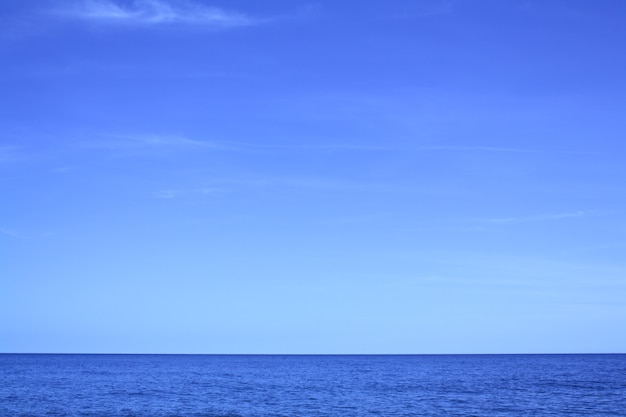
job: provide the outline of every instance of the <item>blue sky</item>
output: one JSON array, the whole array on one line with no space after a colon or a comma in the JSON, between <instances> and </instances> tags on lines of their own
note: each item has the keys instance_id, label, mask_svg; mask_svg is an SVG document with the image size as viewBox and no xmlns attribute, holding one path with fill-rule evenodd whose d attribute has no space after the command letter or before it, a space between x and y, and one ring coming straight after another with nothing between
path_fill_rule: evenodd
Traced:
<instances>
[{"instance_id":1,"label":"blue sky","mask_svg":"<svg viewBox=\"0 0 626 417\"><path fill-rule=\"evenodd\" d=\"M451 353L626 352L626 326L626 143L626 3L616 0L584 1L556 0L293 1L115 0L35 1L3 0L0 4L0 322L0 352L257 353Z\"/></svg>"}]
</instances>

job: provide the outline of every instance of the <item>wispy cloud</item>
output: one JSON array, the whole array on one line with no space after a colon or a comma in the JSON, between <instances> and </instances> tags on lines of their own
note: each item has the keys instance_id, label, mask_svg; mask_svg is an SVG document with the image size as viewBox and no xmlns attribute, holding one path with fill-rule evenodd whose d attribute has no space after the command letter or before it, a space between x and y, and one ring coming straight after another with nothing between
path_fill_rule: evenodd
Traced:
<instances>
[{"instance_id":1,"label":"wispy cloud","mask_svg":"<svg viewBox=\"0 0 626 417\"><path fill-rule=\"evenodd\" d=\"M5 228L0 228L0 235L6 236L12 238L21 240L25 240L28 238L27 237L20 233L14 230Z\"/></svg>"},{"instance_id":2,"label":"wispy cloud","mask_svg":"<svg viewBox=\"0 0 626 417\"><path fill-rule=\"evenodd\" d=\"M116 136L123 141L124 139L126 144L142 146L163 146L186 147L214 147L219 146L209 142L190 139L183 136L173 136L151 135L142 135L140 136Z\"/></svg>"},{"instance_id":3,"label":"wispy cloud","mask_svg":"<svg viewBox=\"0 0 626 417\"><path fill-rule=\"evenodd\" d=\"M181 135L101 135L101 138L88 140L81 143L84 148L108 149L113 150L125 150L159 148L186 148L224 150L237 150L236 146L221 142L214 142L191 139Z\"/></svg>"},{"instance_id":4,"label":"wispy cloud","mask_svg":"<svg viewBox=\"0 0 626 417\"><path fill-rule=\"evenodd\" d=\"M73 166L60 166L51 170L52 173L61 174L61 173L65 173L71 171L76 168Z\"/></svg>"},{"instance_id":5,"label":"wispy cloud","mask_svg":"<svg viewBox=\"0 0 626 417\"><path fill-rule=\"evenodd\" d=\"M0 146L0 163L7 161L11 159L10 154L13 148L14 147L6 146Z\"/></svg>"},{"instance_id":6,"label":"wispy cloud","mask_svg":"<svg viewBox=\"0 0 626 417\"><path fill-rule=\"evenodd\" d=\"M165 190L161 190L155 193L154 192L154 197L161 199L172 199L177 197L181 194L180 190L166 189Z\"/></svg>"},{"instance_id":7,"label":"wispy cloud","mask_svg":"<svg viewBox=\"0 0 626 417\"><path fill-rule=\"evenodd\" d=\"M184 196L200 196L214 194L223 191L221 188L213 187L201 187L203 188L183 189L166 189L160 190L152 194L154 197L160 199L165 199L165 200L178 198Z\"/></svg>"},{"instance_id":8,"label":"wispy cloud","mask_svg":"<svg viewBox=\"0 0 626 417\"><path fill-rule=\"evenodd\" d=\"M518 148L497 147L485 146L448 146L443 145L439 146L423 146L418 148L418 150L433 151L459 151L482 152L492 152L515 153L539 153L540 151L530 149Z\"/></svg>"},{"instance_id":9,"label":"wispy cloud","mask_svg":"<svg viewBox=\"0 0 626 417\"><path fill-rule=\"evenodd\" d=\"M0 164L5 164L23 161L26 160L25 156L18 153L21 147L10 145L0 145Z\"/></svg>"},{"instance_id":10,"label":"wispy cloud","mask_svg":"<svg viewBox=\"0 0 626 417\"><path fill-rule=\"evenodd\" d=\"M365 181L351 180L340 178L277 176L255 176L253 177L225 178L218 178L207 181L201 186L190 188L164 188L152 193L153 198L165 200L207 196L223 193L258 192L262 193L269 190L280 189L298 190L306 193L325 192L382 192L402 190L402 188L395 185L383 183L373 183ZM354 218L350 221L357 222L366 221L365 217L361 219ZM351 220L344 219L347 223Z\"/></svg>"},{"instance_id":11,"label":"wispy cloud","mask_svg":"<svg viewBox=\"0 0 626 417\"><path fill-rule=\"evenodd\" d=\"M314 177L274 176L268 176L260 177L259 176L252 178L246 178L215 180L213 182L215 185L244 187L261 189L272 188L289 188L307 190L342 191L365 191L369 192L394 190L402 188L386 183L373 183L368 181L350 180L342 178Z\"/></svg>"},{"instance_id":12,"label":"wispy cloud","mask_svg":"<svg viewBox=\"0 0 626 417\"><path fill-rule=\"evenodd\" d=\"M227 28L247 26L259 23L260 21L242 13L199 4L183 0L174 1L158 0L136 0L124 3L113 0L81 0L72 7L56 10L57 13L67 18L103 23L148 26L168 24L180 24L202 26L214 28Z\"/></svg>"},{"instance_id":13,"label":"wispy cloud","mask_svg":"<svg viewBox=\"0 0 626 417\"><path fill-rule=\"evenodd\" d=\"M281 144L264 143L260 144L237 142L225 142L223 146L228 146L234 149L238 149L244 151L296 151L319 151L338 152L361 151L365 152L370 151L394 151L401 150L397 147L381 145L365 144L328 143L319 143L321 144L309 143Z\"/></svg>"},{"instance_id":14,"label":"wispy cloud","mask_svg":"<svg viewBox=\"0 0 626 417\"><path fill-rule=\"evenodd\" d=\"M429 0L425 1L416 2L406 9L396 13L392 17L401 19L422 18L434 16L445 15L452 13L454 8L454 3L449 0Z\"/></svg>"},{"instance_id":15,"label":"wispy cloud","mask_svg":"<svg viewBox=\"0 0 626 417\"><path fill-rule=\"evenodd\" d=\"M211 141L194 139L181 135L137 134L99 134L97 139L92 139L82 142L83 148L95 148L115 150L121 150L161 148L189 148L235 152L288 152L311 151L329 152L354 151L392 151L409 150L405 148L384 145L364 144L322 143L286 143L280 144L225 141Z\"/></svg>"},{"instance_id":16,"label":"wispy cloud","mask_svg":"<svg viewBox=\"0 0 626 417\"><path fill-rule=\"evenodd\" d=\"M400 152L418 152L422 151L445 152L483 152L506 153L545 153L544 151L522 148L515 148L484 146L462 146L444 145L422 146L387 145L383 144L351 144L333 143L311 144L296 144L292 145L286 144L279 145L263 144L229 143L228 145L244 149L252 150L254 149L265 150L322 151L361 151L366 152L370 151L375 152L381 151Z\"/></svg>"},{"instance_id":17,"label":"wispy cloud","mask_svg":"<svg viewBox=\"0 0 626 417\"><path fill-rule=\"evenodd\" d=\"M459 146L453 145L431 145L415 146L399 144L371 143L336 143L328 142L323 138L317 143L313 141L286 143L262 143L227 141L213 141L201 140L180 135L142 134L103 134L100 139L83 142L83 146L89 148L124 149L166 147L208 149L235 152L298 152L302 151L337 152L462 152L535 154L556 153L560 154L573 153L568 151L548 151L535 149L476 145Z\"/></svg>"},{"instance_id":18,"label":"wispy cloud","mask_svg":"<svg viewBox=\"0 0 626 417\"><path fill-rule=\"evenodd\" d=\"M493 153L544 154L577 155L601 155L601 152L591 152L587 151L583 152L566 150L548 150L524 148L472 145L466 146L444 145L410 146L411 145L377 144L347 144L337 143L315 144L276 145L268 144L261 144L229 143L228 146L235 146L241 149L254 150L252 149L296 151L337 151L388 152L451 152Z\"/></svg>"},{"instance_id":19,"label":"wispy cloud","mask_svg":"<svg viewBox=\"0 0 626 417\"><path fill-rule=\"evenodd\" d=\"M511 224L535 222L541 222L545 221L578 218L592 215L596 215L599 213L594 212L578 210L580 211L540 215L532 216L489 218L480 220L483 222L494 224Z\"/></svg>"}]
</instances>

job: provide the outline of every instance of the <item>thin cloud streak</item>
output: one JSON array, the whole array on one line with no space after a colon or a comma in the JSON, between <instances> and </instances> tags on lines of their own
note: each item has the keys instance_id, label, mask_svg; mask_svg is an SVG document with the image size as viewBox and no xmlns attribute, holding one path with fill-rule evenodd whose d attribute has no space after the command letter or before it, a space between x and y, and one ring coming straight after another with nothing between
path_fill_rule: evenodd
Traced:
<instances>
[{"instance_id":1,"label":"thin cloud streak","mask_svg":"<svg viewBox=\"0 0 626 417\"><path fill-rule=\"evenodd\" d=\"M437 1L429 2L418 2L409 9L396 13L392 17L396 19L403 19L424 18L452 14L454 10L454 4L452 1L442 0Z\"/></svg>"},{"instance_id":2,"label":"thin cloud streak","mask_svg":"<svg viewBox=\"0 0 626 417\"><path fill-rule=\"evenodd\" d=\"M586 151L584 152L558 149L556 150L545 150L522 148L493 147L491 146L467 146L442 145L438 146L425 146L417 148L418 150L433 151L448 151L455 152L459 151L478 152L510 153L546 154L580 155L602 155L602 152L592 152Z\"/></svg>"},{"instance_id":3,"label":"thin cloud streak","mask_svg":"<svg viewBox=\"0 0 626 417\"><path fill-rule=\"evenodd\" d=\"M11 158L9 154L10 149L8 148L0 147L0 163L8 162Z\"/></svg>"},{"instance_id":4,"label":"thin cloud streak","mask_svg":"<svg viewBox=\"0 0 626 417\"><path fill-rule=\"evenodd\" d=\"M541 151L521 148L508 148L500 147L478 146L447 146L443 145L441 146L427 146L419 147L418 150L437 151L467 151L490 152L517 153L541 153Z\"/></svg>"},{"instance_id":5,"label":"thin cloud streak","mask_svg":"<svg viewBox=\"0 0 626 417\"><path fill-rule=\"evenodd\" d=\"M28 152L28 146L4 145L0 145L0 167L22 166L22 164L31 162L37 160L39 156Z\"/></svg>"},{"instance_id":6,"label":"thin cloud streak","mask_svg":"<svg viewBox=\"0 0 626 417\"><path fill-rule=\"evenodd\" d=\"M192 188L163 188L152 193L153 198L164 200L169 200L186 197L210 196L220 193L245 192L256 190L261 192L272 189L295 189L307 192L376 192L403 191L401 187L383 183L374 183L363 181L353 181L335 178L311 177L263 177L257 176L253 178L230 178L215 179L205 182L204 186Z\"/></svg>"},{"instance_id":7,"label":"thin cloud streak","mask_svg":"<svg viewBox=\"0 0 626 417\"><path fill-rule=\"evenodd\" d=\"M174 148L182 148L207 149L229 151L240 150L224 142L213 142L190 139L184 136L150 135L104 135L104 139L84 141L81 145L86 148L117 150L144 149L167 147Z\"/></svg>"},{"instance_id":8,"label":"thin cloud streak","mask_svg":"<svg viewBox=\"0 0 626 417\"><path fill-rule=\"evenodd\" d=\"M217 193L223 191L223 190L219 188L205 187L204 188L184 189L164 189L153 193L153 196L158 199L167 200L175 199L185 195L196 195L204 196Z\"/></svg>"},{"instance_id":9,"label":"thin cloud streak","mask_svg":"<svg viewBox=\"0 0 626 417\"><path fill-rule=\"evenodd\" d=\"M8 146L1 145L0 148L0 163L6 162L10 162L14 161L18 159L15 155L14 151L19 148L15 147L17 146L13 146L7 145Z\"/></svg>"},{"instance_id":10,"label":"thin cloud streak","mask_svg":"<svg viewBox=\"0 0 626 417\"><path fill-rule=\"evenodd\" d=\"M273 150L296 151L349 151L376 152L380 151L395 152L416 152L423 151L460 152L464 151L471 152L523 153L547 153L539 150L519 148L511 148L480 146L419 146L415 147L405 146L383 145L357 144L340 144L342 143L316 145L312 144L280 145L265 144L261 145L257 144L229 142L223 142L224 146L230 149L251 150Z\"/></svg>"},{"instance_id":11,"label":"thin cloud streak","mask_svg":"<svg viewBox=\"0 0 626 417\"><path fill-rule=\"evenodd\" d=\"M0 235L3 235L12 238L20 240L27 240L27 237L18 232L17 232L13 230L4 228L0 228Z\"/></svg>"},{"instance_id":12,"label":"thin cloud streak","mask_svg":"<svg viewBox=\"0 0 626 417\"><path fill-rule=\"evenodd\" d=\"M261 189L278 187L281 188L291 188L307 190L342 191L353 191L357 192L362 191L368 192L397 190L402 188L383 183L373 183L366 181L355 181L335 178L313 177L300 177L286 176L284 177L263 177L215 180L211 183L221 186L231 186L255 188Z\"/></svg>"},{"instance_id":13,"label":"thin cloud streak","mask_svg":"<svg viewBox=\"0 0 626 417\"><path fill-rule=\"evenodd\" d=\"M188 138L182 135L135 134L105 134L100 136L106 138L102 140L94 140L83 143L84 147L96 148L119 149L161 147L196 148L203 148L213 150L233 152L279 152L283 151L290 152L309 151L332 152L452 152L506 153L535 154L577 154L584 153L564 150L548 150L521 148L474 145L465 146L449 145L401 146L391 144L349 143L310 143L278 144L266 143L262 144L246 142L226 141L208 141Z\"/></svg>"},{"instance_id":14,"label":"thin cloud streak","mask_svg":"<svg viewBox=\"0 0 626 417\"><path fill-rule=\"evenodd\" d=\"M91 140L82 143L85 148L122 149L153 148L160 147L209 149L233 152L245 152L300 151L407 151L407 148L379 145L354 144L260 144L244 142L222 141L207 141L189 138L181 135L125 134L105 134L100 136L105 139Z\"/></svg>"},{"instance_id":15,"label":"thin cloud streak","mask_svg":"<svg viewBox=\"0 0 626 417\"><path fill-rule=\"evenodd\" d=\"M519 223L540 222L554 220L568 219L584 217L593 214L593 213L585 211L579 210L581 211L543 215L523 217L509 217L497 218L483 219L481 220L488 223L497 224L515 224Z\"/></svg>"},{"instance_id":16,"label":"thin cloud streak","mask_svg":"<svg viewBox=\"0 0 626 417\"><path fill-rule=\"evenodd\" d=\"M136 0L128 5L122 5L112 0L83 0L74 7L56 10L56 13L65 17L79 20L104 23L149 26L168 24L178 24L200 26L216 28L228 28L255 25L261 21L238 12L230 11L214 7L210 7L190 2L178 2L174 3L163 0Z\"/></svg>"}]
</instances>

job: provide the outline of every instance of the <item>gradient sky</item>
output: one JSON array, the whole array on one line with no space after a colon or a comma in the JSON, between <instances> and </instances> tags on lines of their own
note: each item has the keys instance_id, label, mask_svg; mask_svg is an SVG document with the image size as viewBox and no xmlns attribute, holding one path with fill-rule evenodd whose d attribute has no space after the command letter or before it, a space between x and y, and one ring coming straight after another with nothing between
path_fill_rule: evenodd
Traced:
<instances>
[{"instance_id":1,"label":"gradient sky","mask_svg":"<svg viewBox=\"0 0 626 417\"><path fill-rule=\"evenodd\" d=\"M257 353L457 353L626 352L626 2L619 0L577 1L573 0L272 1L136 0L1 0L0 11L0 352Z\"/></svg>"}]
</instances>

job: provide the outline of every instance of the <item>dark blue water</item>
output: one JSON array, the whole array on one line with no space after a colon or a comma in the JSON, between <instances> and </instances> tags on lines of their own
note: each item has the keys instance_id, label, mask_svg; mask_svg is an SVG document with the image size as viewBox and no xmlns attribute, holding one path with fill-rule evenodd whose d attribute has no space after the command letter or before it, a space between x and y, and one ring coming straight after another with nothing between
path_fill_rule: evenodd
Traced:
<instances>
[{"instance_id":1,"label":"dark blue water","mask_svg":"<svg viewBox=\"0 0 626 417\"><path fill-rule=\"evenodd\" d=\"M626 416L626 355L463 355L441 356L248 356L178 355L17 355L0 355L0 416L203 416L207 417L300 416Z\"/></svg>"}]
</instances>

